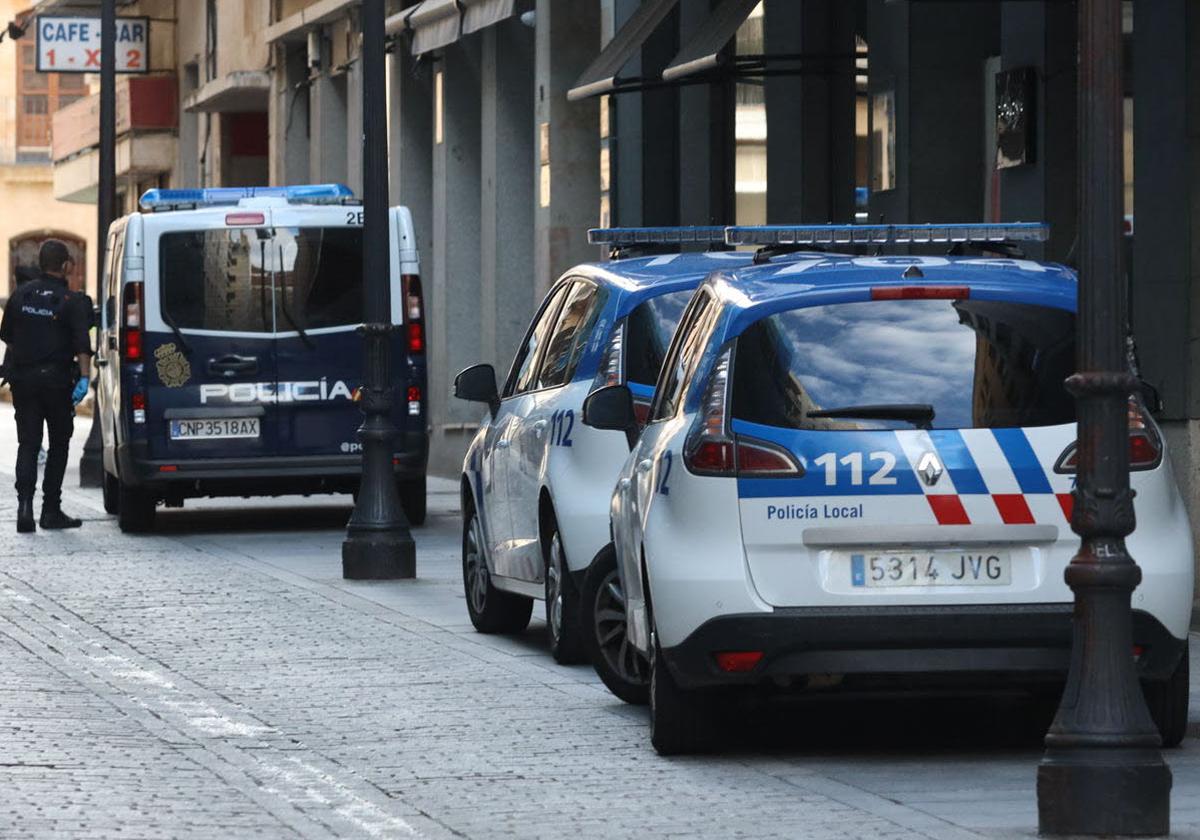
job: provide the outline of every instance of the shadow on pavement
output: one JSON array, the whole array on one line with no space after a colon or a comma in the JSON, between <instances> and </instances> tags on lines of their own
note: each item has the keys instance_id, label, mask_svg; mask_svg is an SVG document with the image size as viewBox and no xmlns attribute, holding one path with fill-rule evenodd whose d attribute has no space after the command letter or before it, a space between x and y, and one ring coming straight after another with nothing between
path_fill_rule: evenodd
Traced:
<instances>
[{"instance_id":1,"label":"shadow on pavement","mask_svg":"<svg viewBox=\"0 0 1200 840\"><path fill-rule=\"evenodd\" d=\"M222 507L183 509L159 509L155 522L154 533L167 535L242 532L282 532L336 530L344 529L352 511L351 505L332 505L292 507L263 504L239 508Z\"/></svg>"}]
</instances>

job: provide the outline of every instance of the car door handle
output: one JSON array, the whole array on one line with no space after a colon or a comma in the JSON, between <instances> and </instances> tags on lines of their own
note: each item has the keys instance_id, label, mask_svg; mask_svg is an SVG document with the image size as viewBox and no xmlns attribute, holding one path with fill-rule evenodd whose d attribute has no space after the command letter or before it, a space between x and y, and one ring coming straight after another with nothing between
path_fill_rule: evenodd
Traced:
<instances>
[{"instance_id":1,"label":"car door handle","mask_svg":"<svg viewBox=\"0 0 1200 840\"><path fill-rule=\"evenodd\" d=\"M533 423L532 427L536 435L540 437L550 423L544 418Z\"/></svg>"},{"instance_id":2,"label":"car door handle","mask_svg":"<svg viewBox=\"0 0 1200 840\"><path fill-rule=\"evenodd\" d=\"M507 439L502 439L497 442L496 447L499 449L506 449L510 448L511 441Z\"/></svg>"},{"instance_id":3,"label":"car door handle","mask_svg":"<svg viewBox=\"0 0 1200 840\"><path fill-rule=\"evenodd\" d=\"M258 370L258 357L246 357L232 354L220 357L208 359L207 368L209 374L230 377L240 374L256 374Z\"/></svg>"},{"instance_id":4,"label":"car door handle","mask_svg":"<svg viewBox=\"0 0 1200 840\"><path fill-rule=\"evenodd\" d=\"M653 468L654 460L647 459L640 461L637 465L637 471L644 473L649 472Z\"/></svg>"}]
</instances>

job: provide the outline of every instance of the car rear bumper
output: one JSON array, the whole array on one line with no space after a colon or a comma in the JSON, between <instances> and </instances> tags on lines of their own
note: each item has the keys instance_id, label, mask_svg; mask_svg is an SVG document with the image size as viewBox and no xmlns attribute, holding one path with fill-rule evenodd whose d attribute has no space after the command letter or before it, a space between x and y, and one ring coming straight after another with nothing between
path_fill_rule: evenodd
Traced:
<instances>
[{"instance_id":1,"label":"car rear bumper","mask_svg":"<svg viewBox=\"0 0 1200 840\"><path fill-rule=\"evenodd\" d=\"M689 688L783 682L815 675L907 675L930 674L1027 676L1032 682L1063 678L1066 674L1072 638L1072 605L1066 604L859 608L787 608L768 613L731 615L708 620L678 645L663 650L663 656L679 684ZM1138 659L1138 672L1144 679L1164 679L1172 673L1187 641L1173 637L1159 621L1147 612L1133 611L1133 642L1143 650ZM727 673L718 668L714 654L734 651L763 651L763 659L748 673Z\"/></svg>"},{"instance_id":2,"label":"car rear bumper","mask_svg":"<svg viewBox=\"0 0 1200 840\"><path fill-rule=\"evenodd\" d=\"M361 472L361 455L305 456L177 460L151 459L146 442L136 441L117 446L116 458L121 479L129 485L154 491L166 497L282 495L300 493L349 492L356 488ZM425 476L429 442L423 433L397 434L397 451L394 457L394 471L398 478L415 479Z\"/></svg>"}]
</instances>

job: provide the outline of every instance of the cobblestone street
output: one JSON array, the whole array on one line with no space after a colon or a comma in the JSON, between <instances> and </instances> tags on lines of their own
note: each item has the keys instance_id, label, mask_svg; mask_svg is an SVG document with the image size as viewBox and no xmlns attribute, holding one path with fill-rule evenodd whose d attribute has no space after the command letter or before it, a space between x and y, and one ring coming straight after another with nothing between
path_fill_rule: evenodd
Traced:
<instances>
[{"instance_id":1,"label":"cobblestone street","mask_svg":"<svg viewBox=\"0 0 1200 840\"><path fill-rule=\"evenodd\" d=\"M102 511L99 491L69 491L66 508L87 518L82 531L21 536L14 533L15 500L0 493L0 822L0 837L625 837L914 837L1033 836L1036 829L1035 774L1043 712L1016 698L877 699L867 702L789 704L760 710L754 730L739 729L717 756L659 759L648 744L646 710L625 706L610 695L588 667L557 667L545 652L544 625L537 620L521 638L483 637L469 626L461 594L456 493L450 482L436 482L428 525L418 530L418 581L356 584L341 580L339 548L348 507L334 499L199 503L161 515L158 535L125 537ZM1182 748L1167 753L1175 775L1173 822L1177 836L1200 837L1200 699L1193 687L1192 732ZM6 454L0 483L11 486L12 420L7 404L0 413L0 446Z\"/></svg>"}]
</instances>

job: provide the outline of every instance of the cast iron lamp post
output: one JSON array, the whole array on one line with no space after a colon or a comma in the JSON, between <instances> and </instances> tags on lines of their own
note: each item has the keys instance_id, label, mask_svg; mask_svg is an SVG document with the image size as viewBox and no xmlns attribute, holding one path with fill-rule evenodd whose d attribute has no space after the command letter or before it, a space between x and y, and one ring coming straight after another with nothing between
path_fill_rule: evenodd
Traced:
<instances>
[{"instance_id":1,"label":"cast iron lamp post","mask_svg":"<svg viewBox=\"0 0 1200 840\"><path fill-rule=\"evenodd\" d=\"M101 53L97 207L96 304L104 306L104 273L108 232L115 211L115 0L101 0ZM79 464L80 485L84 487L100 487L103 481L102 445L97 395L99 378L93 375L93 405L92 422Z\"/></svg>"},{"instance_id":2,"label":"cast iron lamp post","mask_svg":"<svg viewBox=\"0 0 1200 840\"><path fill-rule=\"evenodd\" d=\"M364 446L360 490L342 548L344 579L390 579L415 577L415 545L397 492L392 463L396 430L391 420L392 386L390 377L391 345L394 328L390 323L387 211L388 185L385 77L385 0L364 0L362 11L363 148L364 221L363 226L363 281L366 322L360 329L365 345L365 375L361 401L365 419L359 431Z\"/></svg>"},{"instance_id":3,"label":"cast iron lamp post","mask_svg":"<svg viewBox=\"0 0 1200 840\"><path fill-rule=\"evenodd\" d=\"M1079 459L1072 526L1083 542L1064 575L1075 594L1073 646L1067 683L1061 705L1045 741L1046 751L1038 769L1039 832L1045 835L1163 835L1168 833L1172 776L1160 753L1161 739L1141 694L1132 653L1131 598L1142 572L1126 550L1125 537L1135 529L1135 517L1129 476L1127 400L1138 384L1129 370L1125 340L1127 322L1126 281L1122 268L1121 229L1123 198L1122 10L1120 0L1079 0L1079 90L1080 274L1076 372L1066 383L1077 402Z\"/></svg>"}]
</instances>

